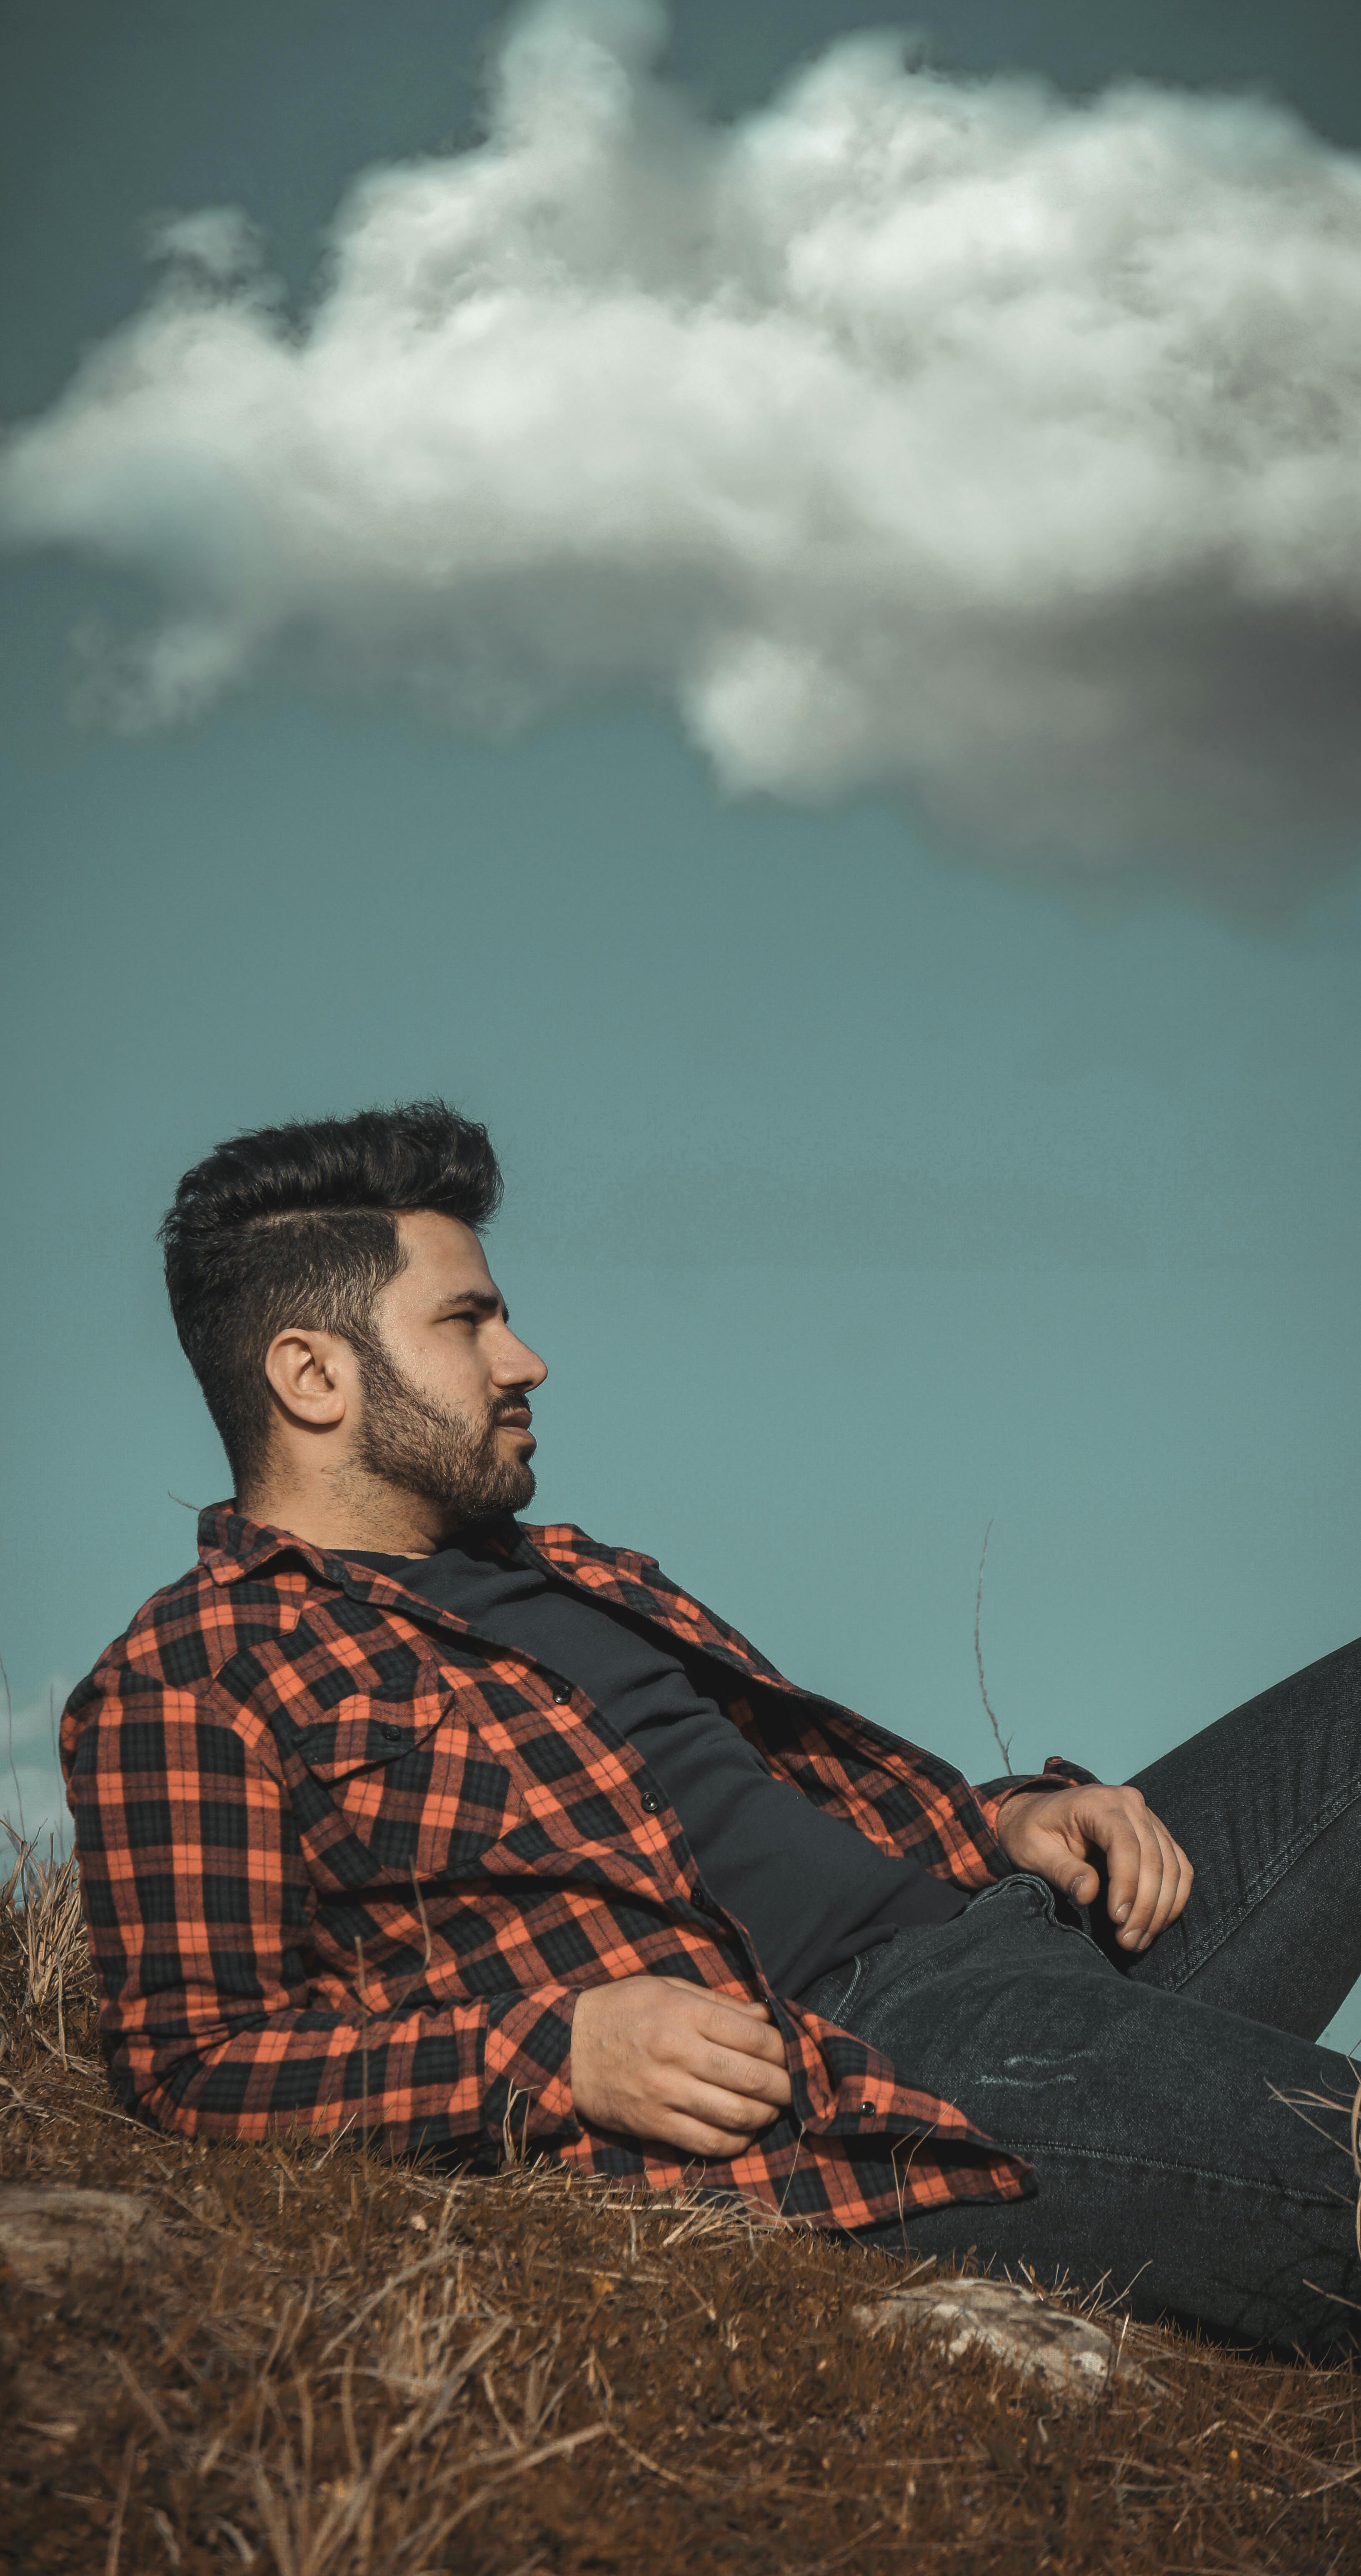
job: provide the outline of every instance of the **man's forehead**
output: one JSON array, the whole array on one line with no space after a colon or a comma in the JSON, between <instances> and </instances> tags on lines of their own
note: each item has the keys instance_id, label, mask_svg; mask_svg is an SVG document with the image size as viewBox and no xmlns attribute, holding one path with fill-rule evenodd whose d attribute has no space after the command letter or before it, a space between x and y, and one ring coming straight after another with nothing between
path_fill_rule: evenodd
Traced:
<instances>
[{"instance_id":1,"label":"man's forehead","mask_svg":"<svg viewBox=\"0 0 1361 2576\"><path fill-rule=\"evenodd\" d=\"M399 1213L398 1228L406 1258L403 1275L408 1281L434 1293L455 1295L465 1290L482 1294L495 1293L481 1242L473 1230L460 1221L432 1210Z\"/></svg>"}]
</instances>

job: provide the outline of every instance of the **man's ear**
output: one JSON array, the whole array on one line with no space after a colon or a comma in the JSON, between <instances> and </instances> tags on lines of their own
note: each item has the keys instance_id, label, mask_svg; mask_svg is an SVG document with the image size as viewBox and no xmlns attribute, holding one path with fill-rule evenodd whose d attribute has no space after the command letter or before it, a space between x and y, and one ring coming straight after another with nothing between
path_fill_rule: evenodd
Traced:
<instances>
[{"instance_id":1,"label":"man's ear","mask_svg":"<svg viewBox=\"0 0 1361 2576\"><path fill-rule=\"evenodd\" d=\"M265 1373L275 1397L290 1418L304 1428L333 1429L343 1421L347 1408L346 1389L351 1353L339 1336L323 1331L291 1327L274 1338L265 1354Z\"/></svg>"}]
</instances>

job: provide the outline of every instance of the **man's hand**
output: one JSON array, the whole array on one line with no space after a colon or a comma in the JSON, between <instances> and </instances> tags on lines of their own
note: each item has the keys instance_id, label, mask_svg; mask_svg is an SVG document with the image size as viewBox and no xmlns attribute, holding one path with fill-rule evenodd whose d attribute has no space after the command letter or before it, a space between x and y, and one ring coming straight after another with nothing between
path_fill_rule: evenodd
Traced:
<instances>
[{"instance_id":1,"label":"man's hand","mask_svg":"<svg viewBox=\"0 0 1361 2576\"><path fill-rule=\"evenodd\" d=\"M681 2149L686 2155L725 2159L741 2154L792 2099L784 2046L765 2006L754 2000L728 1998L677 1978L637 1975L584 1989L575 2004L570 2069L574 2107L588 2122Z\"/></svg>"},{"instance_id":2,"label":"man's hand","mask_svg":"<svg viewBox=\"0 0 1361 2576\"><path fill-rule=\"evenodd\" d=\"M1104 1857L1107 1879L1107 1906L1122 1946L1140 1952L1184 1909L1195 1874L1190 1860L1135 1788L1091 1784L1065 1790L1020 1792L1006 1801L1000 1812L996 1834L1016 1867L1033 1872L1083 1906L1094 1902L1101 1888L1097 1860Z\"/></svg>"}]
</instances>

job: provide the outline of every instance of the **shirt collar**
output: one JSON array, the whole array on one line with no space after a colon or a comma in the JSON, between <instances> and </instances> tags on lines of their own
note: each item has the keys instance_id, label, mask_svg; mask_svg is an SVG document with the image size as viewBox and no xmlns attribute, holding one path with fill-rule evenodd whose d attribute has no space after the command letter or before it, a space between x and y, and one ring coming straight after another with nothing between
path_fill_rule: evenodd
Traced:
<instances>
[{"instance_id":1,"label":"shirt collar","mask_svg":"<svg viewBox=\"0 0 1361 2576\"><path fill-rule=\"evenodd\" d=\"M226 1585L256 1573L283 1554L299 1559L321 1579L343 1583L352 1577L381 1581L373 1569L349 1566L342 1552L323 1549L280 1527L256 1523L240 1511L233 1499L201 1510L198 1523L199 1560L215 1582ZM523 1535L513 1521L489 1534L487 1544L508 1558L521 1546Z\"/></svg>"},{"instance_id":2,"label":"shirt collar","mask_svg":"<svg viewBox=\"0 0 1361 2576\"><path fill-rule=\"evenodd\" d=\"M300 1558L319 1575L325 1574L329 1555L291 1532L269 1525L256 1523L237 1508L234 1499L208 1507L199 1514L198 1543L200 1561L213 1580L224 1585L251 1575L283 1552Z\"/></svg>"}]
</instances>

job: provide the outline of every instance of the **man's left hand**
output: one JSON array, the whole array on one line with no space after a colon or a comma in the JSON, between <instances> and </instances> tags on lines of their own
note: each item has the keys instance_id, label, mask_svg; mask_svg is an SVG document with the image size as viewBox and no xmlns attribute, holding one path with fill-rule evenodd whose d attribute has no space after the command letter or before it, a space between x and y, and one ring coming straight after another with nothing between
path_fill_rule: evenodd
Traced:
<instances>
[{"instance_id":1,"label":"man's left hand","mask_svg":"<svg viewBox=\"0 0 1361 2576\"><path fill-rule=\"evenodd\" d=\"M1018 1792L1003 1804L995 1831L1014 1866L1040 1876L1079 1905L1090 1906L1100 1893L1102 1861L1107 1881L1107 1906L1121 1945L1131 1952L1143 1951L1183 1911L1195 1874L1188 1857L1134 1787L1092 1784L1063 1790Z\"/></svg>"}]
</instances>

